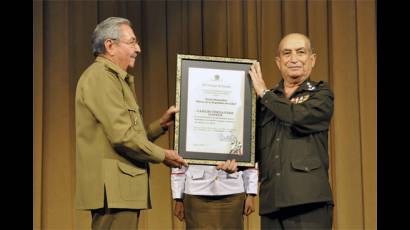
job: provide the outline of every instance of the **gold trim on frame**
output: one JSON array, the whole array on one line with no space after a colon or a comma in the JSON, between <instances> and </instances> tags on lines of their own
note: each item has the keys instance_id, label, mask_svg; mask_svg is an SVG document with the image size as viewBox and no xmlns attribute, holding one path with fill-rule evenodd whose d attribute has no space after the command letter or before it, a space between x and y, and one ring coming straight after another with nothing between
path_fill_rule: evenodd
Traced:
<instances>
[{"instance_id":1,"label":"gold trim on frame","mask_svg":"<svg viewBox=\"0 0 410 230\"><path fill-rule=\"evenodd\" d=\"M215 61L217 62L240 63L244 63L253 64L257 62L257 60L249 59L230 58L226 57L203 56L191 55L177 54L176 83L176 107L180 108L180 89L182 70L182 59L191 60ZM252 99L251 118L252 122L251 127L251 162L237 162L237 165L240 166L255 167L255 133L256 111L256 94L254 89L252 86ZM175 122L174 145L174 150L179 151L179 131L180 113L175 114ZM198 164L215 165L225 161L217 160L205 160L189 159L185 159L187 163Z\"/></svg>"}]
</instances>

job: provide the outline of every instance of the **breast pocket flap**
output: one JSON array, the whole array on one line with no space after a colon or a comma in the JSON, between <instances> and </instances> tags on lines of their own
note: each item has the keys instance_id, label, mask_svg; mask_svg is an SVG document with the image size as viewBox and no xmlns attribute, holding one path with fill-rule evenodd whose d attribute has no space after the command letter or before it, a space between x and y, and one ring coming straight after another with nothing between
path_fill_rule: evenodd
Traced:
<instances>
[{"instance_id":1,"label":"breast pocket flap","mask_svg":"<svg viewBox=\"0 0 410 230\"><path fill-rule=\"evenodd\" d=\"M134 176L142 174L146 172L145 169L142 169L131 166L121 162L117 162L118 166L118 167L123 173L131 176L134 177Z\"/></svg>"},{"instance_id":2,"label":"breast pocket flap","mask_svg":"<svg viewBox=\"0 0 410 230\"><path fill-rule=\"evenodd\" d=\"M227 174L227 178L236 179L239 177L239 173L237 172L233 172L235 173L229 173Z\"/></svg>"},{"instance_id":3,"label":"breast pocket flap","mask_svg":"<svg viewBox=\"0 0 410 230\"><path fill-rule=\"evenodd\" d=\"M304 160L292 161L292 167L297 170L302 171L308 172L318 168L322 165L321 164L320 160L316 159L307 159L309 160Z\"/></svg>"},{"instance_id":4,"label":"breast pocket flap","mask_svg":"<svg viewBox=\"0 0 410 230\"><path fill-rule=\"evenodd\" d=\"M204 178L205 171L203 170L192 170L191 173L191 177L193 180L202 179Z\"/></svg>"}]
</instances>

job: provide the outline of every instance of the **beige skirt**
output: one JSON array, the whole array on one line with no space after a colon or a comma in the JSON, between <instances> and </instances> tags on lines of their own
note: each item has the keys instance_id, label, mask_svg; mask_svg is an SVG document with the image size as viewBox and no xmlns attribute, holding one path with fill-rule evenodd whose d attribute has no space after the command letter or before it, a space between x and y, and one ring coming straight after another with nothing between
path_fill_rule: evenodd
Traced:
<instances>
[{"instance_id":1,"label":"beige skirt","mask_svg":"<svg viewBox=\"0 0 410 230\"><path fill-rule=\"evenodd\" d=\"M226 230L231 229L244 229L243 222L244 203L245 199L245 193L220 196L201 196L184 194L184 204L186 229L222 229Z\"/></svg>"}]
</instances>

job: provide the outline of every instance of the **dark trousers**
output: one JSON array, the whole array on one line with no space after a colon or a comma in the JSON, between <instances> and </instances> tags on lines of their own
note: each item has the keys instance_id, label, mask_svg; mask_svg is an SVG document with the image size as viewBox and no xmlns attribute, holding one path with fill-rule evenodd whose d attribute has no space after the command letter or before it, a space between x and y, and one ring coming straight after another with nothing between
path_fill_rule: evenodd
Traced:
<instances>
[{"instance_id":1,"label":"dark trousers","mask_svg":"<svg viewBox=\"0 0 410 230\"><path fill-rule=\"evenodd\" d=\"M261 215L261 230L275 229L288 230L286 229L311 230L316 230L323 229L330 230L332 229L333 215L333 204L326 203L317 203L307 204L283 208L278 211L264 215Z\"/></svg>"},{"instance_id":2,"label":"dark trousers","mask_svg":"<svg viewBox=\"0 0 410 230\"><path fill-rule=\"evenodd\" d=\"M186 229L191 230L191 229L228 230L234 229L239 230L244 229L243 218L245 196L244 192L239 194L220 196L200 196L184 194L184 212L186 225Z\"/></svg>"},{"instance_id":3,"label":"dark trousers","mask_svg":"<svg viewBox=\"0 0 410 230\"><path fill-rule=\"evenodd\" d=\"M138 229L138 221L140 210L128 209L108 208L106 196L105 194L104 199L104 208L91 210L92 220L92 230L105 230L109 229L116 230L134 230Z\"/></svg>"}]
</instances>

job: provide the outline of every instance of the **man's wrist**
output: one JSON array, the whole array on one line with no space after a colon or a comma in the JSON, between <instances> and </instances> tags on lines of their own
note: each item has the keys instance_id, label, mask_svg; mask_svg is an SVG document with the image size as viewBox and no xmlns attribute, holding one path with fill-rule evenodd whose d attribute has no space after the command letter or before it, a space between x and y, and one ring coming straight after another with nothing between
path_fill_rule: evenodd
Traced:
<instances>
[{"instance_id":1,"label":"man's wrist","mask_svg":"<svg viewBox=\"0 0 410 230\"><path fill-rule=\"evenodd\" d=\"M260 98L264 98L262 97L268 92L270 91L268 89L264 89L260 95Z\"/></svg>"}]
</instances>

